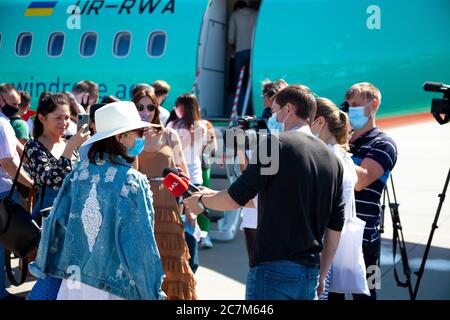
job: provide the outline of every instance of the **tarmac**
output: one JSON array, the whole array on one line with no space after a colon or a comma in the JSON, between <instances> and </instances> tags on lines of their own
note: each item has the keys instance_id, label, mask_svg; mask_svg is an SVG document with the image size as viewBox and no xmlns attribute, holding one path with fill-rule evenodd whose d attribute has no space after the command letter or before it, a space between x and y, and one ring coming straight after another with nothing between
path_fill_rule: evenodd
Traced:
<instances>
[{"instance_id":1,"label":"tarmac","mask_svg":"<svg viewBox=\"0 0 450 320\"><path fill-rule=\"evenodd\" d=\"M393 173L394 186L399 207L399 214L409 263L411 270L411 281L413 291L418 277L413 273L419 269L439 203L438 195L442 193L445 180L450 168L450 124L440 125L429 116L425 122L383 129L397 142L399 157ZM200 266L196 274L198 298L204 300L240 300L245 298L245 283L248 270L248 260L243 232L239 231L232 241L214 241L214 247L210 249L200 249ZM450 190L447 190L448 196L442 207L424 271L417 293L417 300L450 300ZM410 300L409 289L397 286L394 277L394 267L398 270L401 281L405 280L399 251L394 264L393 257L392 235L393 231L390 212L386 208L381 254L381 288L376 292L380 300ZM9 286L8 291L26 296L36 281L31 277L20 287ZM17 261L13 261L13 266L17 265ZM389 181L390 193L392 189Z\"/></svg>"}]
</instances>

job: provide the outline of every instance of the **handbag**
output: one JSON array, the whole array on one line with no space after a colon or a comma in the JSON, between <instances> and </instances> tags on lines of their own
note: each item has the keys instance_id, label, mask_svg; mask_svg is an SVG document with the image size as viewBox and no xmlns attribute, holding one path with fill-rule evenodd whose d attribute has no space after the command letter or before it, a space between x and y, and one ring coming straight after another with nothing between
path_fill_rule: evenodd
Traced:
<instances>
[{"instance_id":1,"label":"handbag","mask_svg":"<svg viewBox=\"0 0 450 320\"><path fill-rule=\"evenodd\" d=\"M26 258L28 254L38 243L40 236L40 230L38 226L34 221L29 213L19 204L13 201L12 196L15 189L26 151L24 149L21 159L12 187L7 197L0 201L0 244L7 250L13 252L18 258Z\"/></svg>"},{"instance_id":2,"label":"handbag","mask_svg":"<svg viewBox=\"0 0 450 320\"><path fill-rule=\"evenodd\" d=\"M11 262L11 252L7 250L4 250L5 260L5 264L6 274L11 284L17 287L21 285L26 281L28 274L29 276L28 267L29 260L28 256L24 258L20 258L19 264L20 274L20 280L18 281L16 280L12 271Z\"/></svg>"},{"instance_id":3,"label":"handbag","mask_svg":"<svg viewBox=\"0 0 450 320\"><path fill-rule=\"evenodd\" d=\"M354 194L352 195L352 213L350 217L347 217L342 231L340 241L331 268L331 276L329 290L331 292L361 294L370 295L366 277L366 268L362 248L364 228L366 223L356 216L356 210Z\"/></svg>"}]
</instances>

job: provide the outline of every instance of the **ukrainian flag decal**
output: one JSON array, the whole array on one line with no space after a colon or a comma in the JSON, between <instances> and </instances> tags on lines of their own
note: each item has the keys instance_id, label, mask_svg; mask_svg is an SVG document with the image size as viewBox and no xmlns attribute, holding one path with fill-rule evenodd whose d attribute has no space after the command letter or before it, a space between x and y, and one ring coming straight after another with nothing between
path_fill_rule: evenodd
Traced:
<instances>
[{"instance_id":1,"label":"ukrainian flag decal","mask_svg":"<svg viewBox=\"0 0 450 320\"><path fill-rule=\"evenodd\" d=\"M32 1L29 5L24 14L24 16L48 16L52 15L54 7L56 6L57 2L58 1Z\"/></svg>"}]
</instances>

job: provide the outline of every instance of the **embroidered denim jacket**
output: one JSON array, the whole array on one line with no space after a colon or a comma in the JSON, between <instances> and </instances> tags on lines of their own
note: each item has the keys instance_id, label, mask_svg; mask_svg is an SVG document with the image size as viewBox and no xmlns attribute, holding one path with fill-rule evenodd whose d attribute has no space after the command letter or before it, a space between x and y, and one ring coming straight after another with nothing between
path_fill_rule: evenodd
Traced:
<instances>
[{"instance_id":1,"label":"embroidered denim jacket","mask_svg":"<svg viewBox=\"0 0 450 320\"><path fill-rule=\"evenodd\" d=\"M48 275L55 277L80 281L85 284L101 289L126 299L164 299L165 295L161 290L163 274L162 265L154 234L154 212L150 187L145 176L135 170L122 157L115 157L113 163L106 154L104 160L97 160L97 164L93 164L86 160L79 162L76 167L65 179L50 214L43 223L42 234L36 259L30 266L30 271L36 276L42 278Z\"/></svg>"}]
</instances>

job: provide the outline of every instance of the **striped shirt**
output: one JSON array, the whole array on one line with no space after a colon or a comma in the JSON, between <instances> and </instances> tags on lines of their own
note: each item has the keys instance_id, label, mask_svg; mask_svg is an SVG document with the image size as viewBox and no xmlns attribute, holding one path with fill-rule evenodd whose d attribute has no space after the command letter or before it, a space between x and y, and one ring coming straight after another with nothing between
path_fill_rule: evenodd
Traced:
<instances>
[{"instance_id":1,"label":"striped shirt","mask_svg":"<svg viewBox=\"0 0 450 320\"><path fill-rule=\"evenodd\" d=\"M356 207L357 216L366 222L363 243L365 245L377 240L380 236L379 231L381 208L380 200L384 187L397 160L397 147L394 141L377 127L375 127L356 140L350 143L350 152L353 154L352 159L356 165L360 165L365 158L369 158L375 161L383 167L384 173L380 178L364 189L360 191L355 191Z\"/></svg>"}]
</instances>

